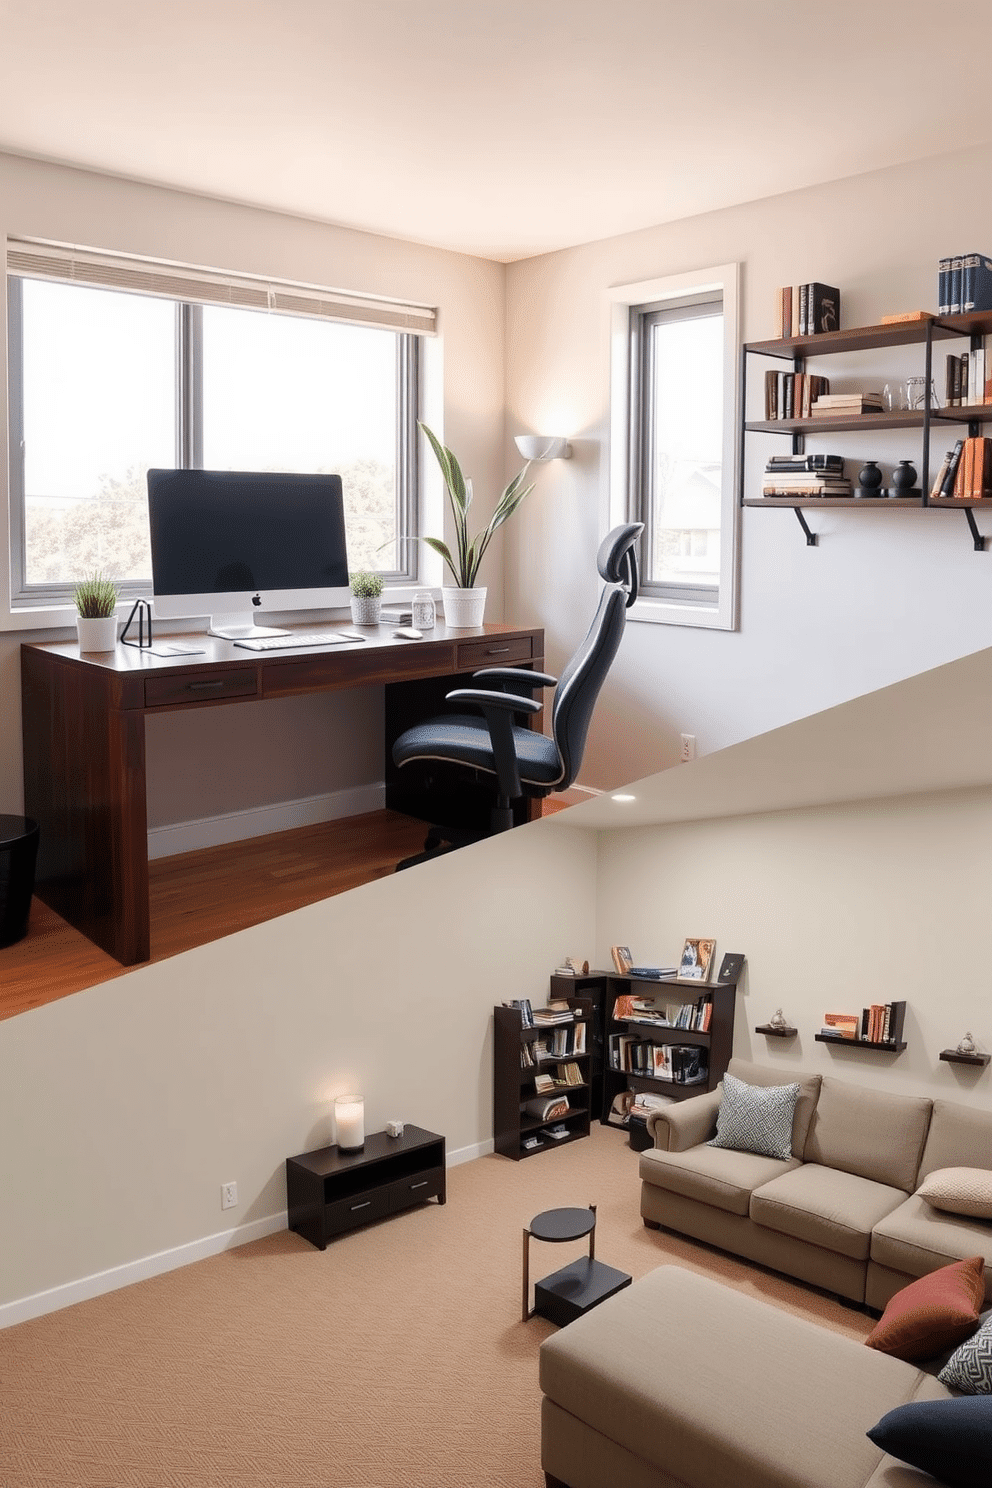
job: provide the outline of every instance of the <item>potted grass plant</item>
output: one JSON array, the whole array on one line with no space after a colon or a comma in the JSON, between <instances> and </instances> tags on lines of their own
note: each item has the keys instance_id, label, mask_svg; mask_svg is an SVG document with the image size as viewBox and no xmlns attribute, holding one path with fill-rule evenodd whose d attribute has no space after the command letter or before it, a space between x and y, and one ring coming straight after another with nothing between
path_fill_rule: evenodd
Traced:
<instances>
[{"instance_id":1,"label":"potted grass plant","mask_svg":"<svg viewBox=\"0 0 992 1488\"><path fill-rule=\"evenodd\" d=\"M380 622L381 601L384 585L382 574L367 570L357 570L350 578L352 623L363 625L376 625Z\"/></svg>"},{"instance_id":2,"label":"potted grass plant","mask_svg":"<svg viewBox=\"0 0 992 1488\"><path fill-rule=\"evenodd\" d=\"M442 539L427 536L422 540L442 557L454 580L454 586L441 586L445 624L453 628L471 628L483 624L487 589L476 584L481 561L495 533L517 509L533 488L533 484L524 486L529 461L504 489L486 526L471 539L468 532L468 512L473 498L472 481L465 478L454 454L440 442L428 426L421 422L419 426L429 441L442 473L454 521L456 538L454 553Z\"/></svg>"},{"instance_id":3,"label":"potted grass plant","mask_svg":"<svg viewBox=\"0 0 992 1488\"><path fill-rule=\"evenodd\" d=\"M86 577L75 587L73 596L77 611L76 623L79 647L81 652L104 652L113 650L117 642L117 624L116 607L118 600L118 588L114 581L98 572Z\"/></svg>"}]
</instances>

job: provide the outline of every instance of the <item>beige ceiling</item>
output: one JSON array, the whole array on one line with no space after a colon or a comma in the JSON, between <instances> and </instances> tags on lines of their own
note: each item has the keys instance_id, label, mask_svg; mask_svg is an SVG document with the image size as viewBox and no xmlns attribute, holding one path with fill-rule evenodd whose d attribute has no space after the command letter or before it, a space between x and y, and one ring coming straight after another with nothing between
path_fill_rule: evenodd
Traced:
<instances>
[{"instance_id":1,"label":"beige ceiling","mask_svg":"<svg viewBox=\"0 0 992 1488\"><path fill-rule=\"evenodd\" d=\"M963 0L948 8L932 0L789 0L694 0L182 0L0 0L0 148L508 261L986 140L992 135L986 90L949 77L939 57L986 54L992 37L992 4Z\"/></svg>"}]
</instances>

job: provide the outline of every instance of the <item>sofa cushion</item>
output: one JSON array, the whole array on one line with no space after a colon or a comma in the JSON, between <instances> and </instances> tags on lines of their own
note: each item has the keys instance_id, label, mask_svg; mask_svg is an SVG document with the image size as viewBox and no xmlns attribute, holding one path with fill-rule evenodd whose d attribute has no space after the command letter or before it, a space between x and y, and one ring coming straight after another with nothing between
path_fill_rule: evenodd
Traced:
<instances>
[{"instance_id":1,"label":"sofa cushion","mask_svg":"<svg viewBox=\"0 0 992 1488\"><path fill-rule=\"evenodd\" d=\"M919 1183L937 1169L962 1166L989 1168L992 1149L992 1111L941 1100L935 1100L927 1139L919 1169Z\"/></svg>"},{"instance_id":2,"label":"sofa cushion","mask_svg":"<svg viewBox=\"0 0 992 1488\"><path fill-rule=\"evenodd\" d=\"M640 1175L643 1180L681 1196L697 1200L725 1211L743 1216L747 1214L752 1191L776 1177L800 1166L797 1159L780 1160L753 1154L714 1148L706 1144L681 1153L650 1149L642 1153L640 1159Z\"/></svg>"},{"instance_id":3,"label":"sofa cushion","mask_svg":"<svg viewBox=\"0 0 992 1488\"><path fill-rule=\"evenodd\" d=\"M822 1076L783 1070L750 1062L739 1058L732 1058L728 1065L728 1073L752 1086L780 1086L784 1083L783 1074L787 1076L788 1082L798 1081L800 1089L794 1112L792 1138L792 1155L802 1159L811 1119L817 1102Z\"/></svg>"},{"instance_id":4,"label":"sofa cushion","mask_svg":"<svg viewBox=\"0 0 992 1488\"><path fill-rule=\"evenodd\" d=\"M942 1383L970 1395L992 1395L992 1321L986 1321L966 1340L958 1348L937 1376Z\"/></svg>"},{"instance_id":5,"label":"sofa cushion","mask_svg":"<svg viewBox=\"0 0 992 1488\"><path fill-rule=\"evenodd\" d=\"M892 1095L824 1076L803 1155L806 1161L849 1172L868 1180L910 1192L914 1187L929 1123L932 1103L928 1098Z\"/></svg>"},{"instance_id":6,"label":"sofa cushion","mask_svg":"<svg viewBox=\"0 0 992 1488\"><path fill-rule=\"evenodd\" d=\"M947 1213L968 1217L992 1219L992 1170L966 1167L953 1167L934 1170L926 1177L918 1190L918 1195L933 1207Z\"/></svg>"},{"instance_id":7,"label":"sofa cushion","mask_svg":"<svg viewBox=\"0 0 992 1488\"><path fill-rule=\"evenodd\" d=\"M924 1361L969 1337L978 1326L980 1310L984 1299L984 1260L980 1255L927 1273L899 1291L889 1301L879 1322L865 1341L867 1346L911 1362Z\"/></svg>"},{"instance_id":8,"label":"sofa cushion","mask_svg":"<svg viewBox=\"0 0 992 1488\"><path fill-rule=\"evenodd\" d=\"M872 1229L879 1220L905 1199L900 1190L836 1169L807 1163L768 1181L752 1193L748 1212L755 1223L857 1260L868 1260Z\"/></svg>"},{"instance_id":9,"label":"sofa cushion","mask_svg":"<svg viewBox=\"0 0 992 1488\"><path fill-rule=\"evenodd\" d=\"M875 1227L871 1244L871 1259L881 1265L910 1276L919 1276L940 1266L978 1254L983 1255L987 1267L992 1267L992 1222L952 1216L935 1209L915 1193L879 1221Z\"/></svg>"},{"instance_id":10,"label":"sofa cushion","mask_svg":"<svg viewBox=\"0 0 992 1488\"><path fill-rule=\"evenodd\" d=\"M786 1160L792 1156L791 1141L795 1105L800 1091L799 1082L777 1086L750 1086L727 1071L722 1082L722 1094L717 1120L717 1132L707 1145Z\"/></svg>"},{"instance_id":11,"label":"sofa cushion","mask_svg":"<svg viewBox=\"0 0 992 1488\"><path fill-rule=\"evenodd\" d=\"M985 1488L992 1477L992 1398L982 1397L910 1402L887 1412L867 1434L875 1444L891 1455L930 1474L951 1488Z\"/></svg>"},{"instance_id":12,"label":"sofa cushion","mask_svg":"<svg viewBox=\"0 0 992 1488\"><path fill-rule=\"evenodd\" d=\"M880 1460L866 1433L885 1411L910 1400L947 1398L947 1389L912 1366L866 1349L853 1340L681 1268L663 1265L544 1341L540 1351L540 1387L557 1406L654 1467L660 1481L715 1488L864 1488Z\"/></svg>"}]
</instances>

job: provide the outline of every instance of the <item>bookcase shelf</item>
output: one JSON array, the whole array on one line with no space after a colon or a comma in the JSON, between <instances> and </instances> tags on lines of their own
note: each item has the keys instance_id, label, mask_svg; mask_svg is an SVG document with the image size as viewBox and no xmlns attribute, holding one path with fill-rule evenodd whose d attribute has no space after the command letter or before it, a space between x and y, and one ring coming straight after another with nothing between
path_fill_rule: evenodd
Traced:
<instances>
[{"instance_id":1,"label":"bookcase shelf","mask_svg":"<svg viewBox=\"0 0 992 1488\"><path fill-rule=\"evenodd\" d=\"M903 509L958 509L965 517L975 551L985 551L988 539L978 530L974 512L992 506L992 492L982 498L931 497L931 439L937 427L942 433L952 425L966 425L969 437L978 437L983 427L992 422L992 404L973 404L939 408L931 399L934 344L957 338L971 338L973 345L992 331L992 311L870 326L786 338L747 342L742 349L741 408L746 411L740 422L740 506L751 508L792 508L809 547L817 546L819 534L811 529L803 513L808 507L841 508L884 515ZM814 417L779 419L746 419L748 362L754 357L788 360L796 372L804 371L808 359L906 346L920 346L923 351L923 376L926 401L921 409L837 417ZM920 454L914 461L919 470L919 494L911 497L885 497L747 496L746 449L748 435L783 435L791 438L793 454L803 454L806 436L847 432L859 434L884 430L920 431Z\"/></svg>"},{"instance_id":2,"label":"bookcase shelf","mask_svg":"<svg viewBox=\"0 0 992 1488\"><path fill-rule=\"evenodd\" d=\"M573 1013L568 1022L537 1026L525 1025L520 1008L499 1005L494 1008L494 1144L496 1152L517 1161L589 1135L591 1114L591 1028L594 1021L592 1000L571 996L566 999ZM582 1030L586 1051L559 1054L532 1066L521 1065L522 1049L537 1039L550 1038L557 1028ZM566 1114L543 1120L524 1109L527 1100L567 1095L570 1108ZM553 1091L537 1092L534 1076L553 1074L558 1065L575 1064L583 1075L579 1084L556 1083ZM568 1135L557 1138L550 1136L551 1127L566 1126ZM525 1138L538 1137L538 1146L525 1147Z\"/></svg>"}]
</instances>

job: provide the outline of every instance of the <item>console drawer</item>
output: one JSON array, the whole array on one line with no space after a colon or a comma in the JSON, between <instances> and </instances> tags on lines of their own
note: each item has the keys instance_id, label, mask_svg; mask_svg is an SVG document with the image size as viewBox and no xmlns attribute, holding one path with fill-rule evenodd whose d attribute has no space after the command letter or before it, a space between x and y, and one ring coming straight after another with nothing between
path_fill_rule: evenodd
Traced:
<instances>
[{"instance_id":1,"label":"console drawer","mask_svg":"<svg viewBox=\"0 0 992 1488\"><path fill-rule=\"evenodd\" d=\"M257 673L254 666L225 670L211 669L202 673L183 676L146 677L144 684L144 702L146 707L167 706L204 703L220 699L257 696Z\"/></svg>"},{"instance_id":2,"label":"console drawer","mask_svg":"<svg viewBox=\"0 0 992 1488\"><path fill-rule=\"evenodd\" d=\"M461 671L490 666L507 665L522 661L530 661L533 657L533 640L531 636L504 638L494 636L485 639L461 642L456 647L456 669Z\"/></svg>"},{"instance_id":3,"label":"console drawer","mask_svg":"<svg viewBox=\"0 0 992 1488\"><path fill-rule=\"evenodd\" d=\"M390 1212L395 1212L434 1197L439 1197L444 1193L445 1181L445 1170L443 1166L407 1176L388 1185L389 1207Z\"/></svg>"},{"instance_id":4,"label":"console drawer","mask_svg":"<svg viewBox=\"0 0 992 1488\"><path fill-rule=\"evenodd\" d=\"M349 1197L326 1204L324 1208L324 1233L327 1238L386 1216L392 1211L389 1201L389 1188L385 1187L360 1192Z\"/></svg>"}]
</instances>

